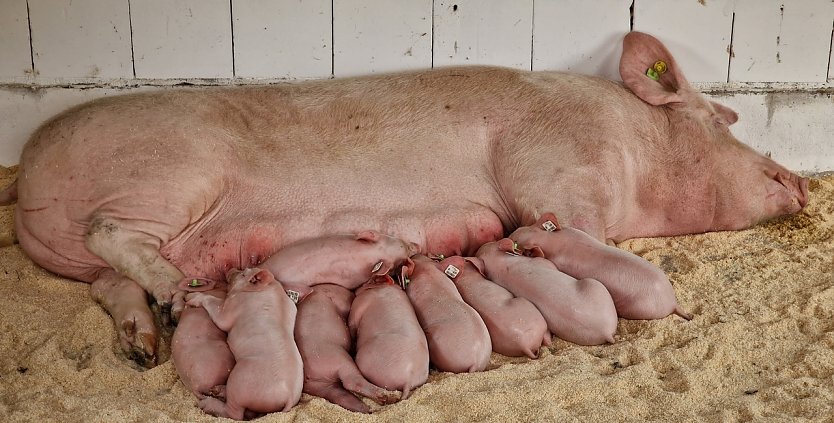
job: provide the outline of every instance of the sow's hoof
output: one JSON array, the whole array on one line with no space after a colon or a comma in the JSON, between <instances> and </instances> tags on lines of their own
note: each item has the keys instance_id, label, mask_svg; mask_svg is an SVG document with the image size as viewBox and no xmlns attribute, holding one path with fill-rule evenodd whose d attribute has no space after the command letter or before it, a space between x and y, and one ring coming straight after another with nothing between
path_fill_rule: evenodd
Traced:
<instances>
[{"instance_id":1,"label":"sow's hoof","mask_svg":"<svg viewBox=\"0 0 834 423\"><path fill-rule=\"evenodd\" d=\"M140 366L144 368L151 368L157 366L157 336L153 321L133 315L125 317L118 326L119 332L120 346L130 360L134 361Z\"/></svg>"}]
</instances>

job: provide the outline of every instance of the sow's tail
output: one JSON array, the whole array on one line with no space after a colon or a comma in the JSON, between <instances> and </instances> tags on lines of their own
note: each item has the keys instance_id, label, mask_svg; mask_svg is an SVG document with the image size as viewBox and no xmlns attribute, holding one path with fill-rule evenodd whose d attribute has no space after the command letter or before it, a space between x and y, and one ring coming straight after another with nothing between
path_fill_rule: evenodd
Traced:
<instances>
[{"instance_id":1,"label":"sow's tail","mask_svg":"<svg viewBox=\"0 0 834 423\"><path fill-rule=\"evenodd\" d=\"M4 189L0 194L0 206L4 206L9 205L15 203L18 197L17 194L17 179L12 184Z\"/></svg>"}]
</instances>

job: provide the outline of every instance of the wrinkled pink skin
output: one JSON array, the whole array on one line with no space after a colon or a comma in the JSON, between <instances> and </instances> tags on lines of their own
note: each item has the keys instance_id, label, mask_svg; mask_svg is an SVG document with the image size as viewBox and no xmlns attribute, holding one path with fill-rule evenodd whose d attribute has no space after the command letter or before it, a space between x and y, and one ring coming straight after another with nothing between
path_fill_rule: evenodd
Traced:
<instances>
[{"instance_id":1,"label":"wrinkled pink skin","mask_svg":"<svg viewBox=\"0 0 834 423\"><path fill-rule=\"evenodd\" d=\"M354 235L334 235L297 242L283 248L263 262L260 267L271 271L277 279L285 283L310 286L325 283L336 284L353 291L373 276L386 274L413 254L419 252L419 246L414 243L407 243L397 238L372 231L364 231Z\"/></svg>"},{"instance_id":2,"label":"wrinkled pink skin","mask_svg":"<svg viewBox=\"0 0 834 423\"><path fill-rule=\"evenodd\" d=\"M435 262L423 255L411 257L414 263L409 282L405 290L427 339L430 361L440 371L457 373L482 371L488 365L492 349L489 331L477 311L464 301L451 280L437 268Z\"/></svg>"},{"instance_id":3,"label":"wrinkled pink skin","mask_svg":"<svg viewBox=\"0 0 834 423\"><path fill-rule=\"evenodd\" d=\"M593 279L576 279L559 271L553 263L543 258L506 254L513 249L513 241L507 237L498 241L485 244L477 251L477 257L482 260L484 272L487 278L507 289L515 295L530 300L542 314L551 333L563 340L581 345L597 345L608 342L614 343L613 336L617 327L617 313L612 299L606 288L600 282Z\"/></svg>"},{"instance_id":4,"label":"wrinkled pink skin","mask_svg":"<svg viewBox=\"0 0 834 423\"><path fill-rule=\"evenodd\" d=\"M516 297L506 289L485 278L470 260L459 256L452 256L436 264L438 269L445 272L449 265L455 266L460 272L452 280L464 301L476 310L485 323L489 333L493 351L508 356L526 356L537 359L539 348L543 345L551 345L551 336L541 312L527 299Z\"/></svg>"},{"instance_id":5,"label":"wrinkled pink skin","mask_svg":"<svg viewBox=\"0 0 834 423\"><path fill-rule=\"evenodd\" d=\"M204 293L192 293L187 296L187 305L202 306L220 329L228 332L227 342L236 360L225 387L217 387L217 391L224 392L225 402L217 398L205 397L199 401L200 408L212 415L242 420L245 413L269 413L277 411L287 411L299 401L303 384L303 364L293 336L297 308L288 297L283 287L268 271L256 268L250 268L242 271L231 270L227 278L231 286L225 301Z\"/></svg>"},{"instance_id":6,"label":"wrinkled pink skin","mask_svg":"<svg viewBox=\"0 0 834 423\"><path fill-rule=\"evenodd\" d=\"M401 390L403 399L407 399L413 389L425 383L428 377L429 361L429 353L426 338L405 292L387 276L379 276L358 289L349 314L348 326L356 342L355 362L363 375L374 384L388 390Z\"/></svg>"},{"instance_id":7,"label":"wrinkled pink skin","mask_svg":"<svg viewBox=\"0 0 834 423\"><path fill-rule=\"evenodd\" d=\"M227 343L227 336L225 332L216 326L204 308L200 307L187 307L183 310L171 341L171 354L174 365L184 385L200 399L217 393L211 390L219 385L225 385L230 372L235 364L234 356ZM226 283L219 283L209 289L200 291L217 298L222 301L226 299ZM179 284L180 289L191 292L194 288L187 285L189 279L185 279Z\"/></svg>"},{"instance_id":8,"label":"wrinkled pink skin","mask_svg":"<svg viewBox=\"0 0 834 423\"><path fill-rule=\"evenodd\" d=\"M553 211L567 226L579 229L598 239L620 241L633 237L662 236L746 228L768 218L797 212L807 203L807 181L734 139L728 128L738 118L733 111L703 98L689 86L673 58L658 40L635 31L625 37L620 69L624 84L589 76L488 67L447 68L357 78L250 87L168 90L99 99L63 113L41 127L24 147L17 186L16 231L21 247L36 263L58 274L94 284L95 297L111 313L129 349L153 362L157 332L145 298L132 285L138 285L177 315L183 304L175 285L186 273L220 280L228 269L256 265L287 245L300 240L372 229L418 244L424 254L472 255L478 247L533 222L545 211ZM659 82L646 78L645 70L660 58L670 66ZM14 196L11 188L3 196L9 202Z\"/></svg>"},{"instance_id":9,"label":"wrinkled pink skin","mask_svg":"<svg viewBox=\"0 0 834 423\"><path fill-rule=\"evenodd\" d=\"M349 353L352 346L352 339L346 322L354 296L352 292L340 286L331 284L320 284L299 304L295 330L295 337L304 365L304 383L303 392L320 397L352 411L370 413L368 406L358 399L353 393L369 398L381 404L387 404L395 402L399 399L397 394L383 389L367 381L358 368Z\"/></svg>"},{"instance_id":10,"label":"wrinkled pink skin","mask_svg":"<svg viewBox=\"0 0 834 423\"><path fill-rule=\"evenodd\" d=\"M540 225L547 220L556 221L556 217L550 213L546 213L533 225L522 227L513 232L510 236L521 248L527 250L538 246L546 258L556 265L559 270L577 279L592 278L601 282L608 290L613 300L619 317L630 319L659 319L674 313L688 320L693 318L678 305L673 287L662 270L641 257L605 244L583 232L572 228L566 228L553 232L546 231Z\"/></svg>"}]
</instances>

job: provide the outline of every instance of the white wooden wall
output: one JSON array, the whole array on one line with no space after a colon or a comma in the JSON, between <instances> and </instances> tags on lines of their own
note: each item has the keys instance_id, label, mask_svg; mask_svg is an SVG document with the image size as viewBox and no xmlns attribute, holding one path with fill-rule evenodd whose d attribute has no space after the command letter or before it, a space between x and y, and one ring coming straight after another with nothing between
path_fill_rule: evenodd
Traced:
<instances>
[{"instance_id":1,"label":"white wooden wall","mask_svg":"<svg viewBox=\"0 0 834 423\"><path fill-rule=\"evenodd\" d=\"M826 82L829 75L834 3L830 0L295 0L0 0L0 81L43 83L57 79L124 78L317 78L462 64L493 64L525 69L560 69L615 77L619 42L625 32L632 28L660 36L676 54L691 81L757 81Z\"/></svg>"},{"instance_id":2,"label":"white wooden wall","mask_svg":"<svg viewBox=\"0 0 834 423\"><path fill-rule=\"evenodd\" d=\"M834 83L834 62L831 58L834 0L149 0L0 0L0 164L14 164L25 138L41 121L68 106L90 98L128 89L170 85L180 81L210 85L291 79L325 78L463 64L493 64L533 70L556 69L619 78L617 70L622 36L631 29L648 32L663 40L677 58L689 81L707 83L714 89L753 87L766 91L776 83L807 89L830 89Z\"/></svg>"}]
</instances>

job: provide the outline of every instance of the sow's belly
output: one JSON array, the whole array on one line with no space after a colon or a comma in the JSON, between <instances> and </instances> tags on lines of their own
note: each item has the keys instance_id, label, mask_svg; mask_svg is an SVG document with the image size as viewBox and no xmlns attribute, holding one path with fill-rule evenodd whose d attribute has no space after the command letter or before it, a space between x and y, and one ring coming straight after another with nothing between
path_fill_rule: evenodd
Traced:
<instances>
[{"instance_id":1,"label":"sow's belly","mask_svg":"<svg viewBox=\"0 0 834 423\"><path fill-rule=\"evenodd\" d=\"M190 227L161 248L161 253L186 275L222 279L228 269L258 265L284 246L298 240L334 234L356 233L365 230L374 230L419 244L423 254L472 255L484 243L501 238L506 230L497 214L484 206L436 206L427 201L422 208L384 210L380 207L361 210L334 207L325 207L314 210L272 210L268 218L256 213L244 213L231 216L210 216Z\"/></svg>"}]
</instances>

